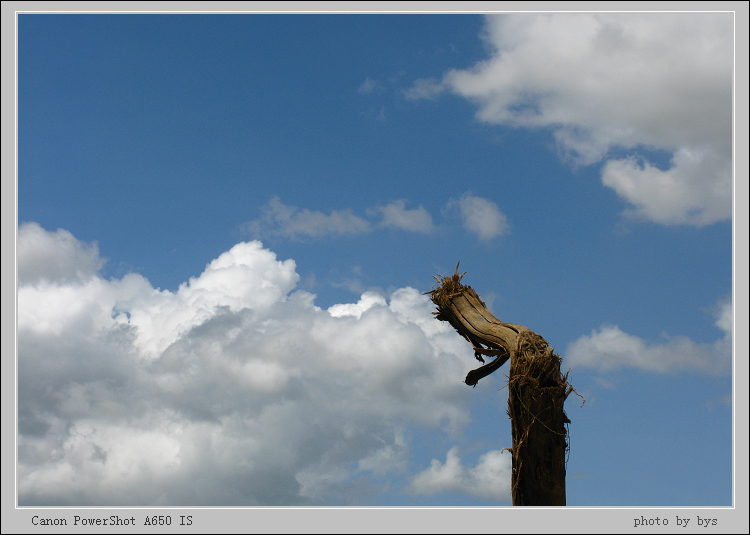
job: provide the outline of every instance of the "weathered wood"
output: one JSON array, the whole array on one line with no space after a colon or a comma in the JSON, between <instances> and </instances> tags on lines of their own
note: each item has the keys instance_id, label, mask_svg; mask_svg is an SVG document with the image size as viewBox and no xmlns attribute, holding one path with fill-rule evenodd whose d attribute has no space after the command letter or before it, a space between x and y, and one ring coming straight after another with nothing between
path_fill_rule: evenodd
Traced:
<instances>
[{"instance_id":1,"label":"weathered wood","mask_svg":"<svg viewBox=\"0 0 750 535\"><path fill-rule=\"evenodd\" d=\"M512 496L514 505L561 506L566 505L565 478L566 471L565 458L567 447L567 437L565 425L570 422L563 409L564 401L570 392L566 377L560 373L561 360L543 338L530 330L523 335L516 353L512 355L509 374L508 414L511 420L512 434Z\"/></svg>"},{"instance_id":2,"label":"weathered wood","mask_svg":"<svg viewBox=\"0 0 750 535\"><path fill-rule=\"evenodd\" d=\"M514 505L561 506L566 505L565 484L565 457L567 445L565 424L569 421L563 409L564 401L572 390L567 381L567 373L563 376L560 371L561 359L541 336L524 326L503 322L493 315L472 288L461 283L462 275L458 275L458 265L453 276L436 278L441 285L429 293L438 310L435 314L437 319L449 322L474 348L476 358L484 363L483 355L494 355L494 360L468 373L465 380L466 385L475 386L479 380L493 372L510 358L508 412L512 425L512 497Z\"/></svg>"}]
</instances>

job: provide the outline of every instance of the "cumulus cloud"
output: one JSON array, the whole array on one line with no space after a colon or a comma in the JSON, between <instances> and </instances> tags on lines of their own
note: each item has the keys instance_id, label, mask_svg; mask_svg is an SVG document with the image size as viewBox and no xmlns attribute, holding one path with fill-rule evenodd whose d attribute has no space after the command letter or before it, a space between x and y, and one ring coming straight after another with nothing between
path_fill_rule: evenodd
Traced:
<instances>
[{"instance_id":1,"label":"cumulus cloud","mask_svg":"<svg viewBox=\"0 0 750 535\"><path fill-rule=\"evenodd\" d=\"M669 169L661 170L643 159L634 157L608 161L602 169L602 182L613 189L623 198L628 200L632 206L623 212L627 217L664 224L686 224L702 226L724 219L729 216L727 201L732 195L730 180L706 180L713 176L731 177L731 162L729 158L722 159L717 154L683 147L676 150Z\"/></svg>"},{"instance_id":2,"label":"cumulus cloud","mask_svg":"<svg viewBox=\"0 0 750 535\"><path fill-rule=\"evenodd\" d=\"M429 468L418 474L413 478L410 488L411 493L431 495L448 492L457 492L500 502L509 502L511 497L511 457L510 453L497 450L490 451L480 457L476 466L472 468L465 467L461 463L457 447L453 447L447 454L445 464L433 458Z\"/></svg>"},{"instance_id":3,"label":"cumulus cloud","mask_svg":"<svg viewBox=\"0 0 750 535\"><path fill-rule=\"evenodd\" d=\"M44 281L52 281L69 282L86 280L93 276L104 264L104 260L100 258L97 243L86 244L77 240L68 230L59 229L53 233L46 232L38 223L31 222L19 225L18 232L17 261L18 267L19 283L32 283Z\"/></svg>"},{"instance_id":4,"label":"cumulus cloud","mask_svg":"<svg viewBox=\"0 0 750 535\"><path fill-rule=\"evenodd\" d=\"M92 270L104 262L66 232L47 232L36 225L19 234L19 250L32 250L33 243L45 242L46 258L29 255L19 265L18 316L18 495L19 505L254 505L357 504L358 497L393 473L403 475L410 453L404 430L425 426L453 435L468 422L469 395L460 380L473 364L464 342L450 327L433 319L430 300L413 288L401 288L386 296L364 293L358 303L343 303L324 310L314 304L315 295L295 288L298 278L293 260L280 261L258 241L239 243L209 263L203 273L189 280L174 292L157 290L139 274L106 280ZM66 268L37 277L43 262L62 256Z\"/></svg>"},{"instance_id":5,"label":"cumulus cloud","mask_svg":"<svg viewBox=\"0 0 750 535\"><path fill-rule=\"evenodd\" d=\"M636 336L625 333L617 325L604 325L587 336L583 336L568 346L566 353L566 361L569 365L594 368L604 371L609 371L624 367L633 367L647 372L666 373L686 371L715 375L727 372L731 364L732 340L732 305L730 300L721 300L717 306L715 324L724 332L724 336L712 343L698 343L685 336L672 336L664 335L664 342L651 344Z\"/></svg>"},{"instance_id":6,"label":"cumulus cloud","mask_svg":"<svg viewBox=\"0 0 750 535\"><path fill-rule=\"evenodd\" d=\"M468 69L448 71L440 81L418 79L407 95L412 98L432 98L441 92L450 92L477 103L479 121L515 127L552 129L561 154L584 166L605 161L601 180L631 206L624 215L666 224L706 225L731 217L733 26L732 13L561 13L487 16L483 37L491 56ZM667 170L658 169L654 162L635 163L632 159L612 156L613 150L644 152L662 150L672 155Z\"/></svg>"},{"instance_id":7,"label":"cumulus cloud","mask_svg":"<svg viewBox=\"0 0 750 535\"><path fill-rule=\"evenodd\" d=\"M480 197L474 196L468 192L458 199L451 199L444 209L449 212L457 208L464 228L478 236L480 240L487 241L510 232L510 227L505 216L493 201Z\"/></svg>"},{"instance_id":8,"label":"cumulus cloud","mask_svg":"<svg viewBox=\"0 0 750 535\"><path fill-rule=\"evenodd\" d=\"M382 227L401 229L406 231L426 233L433 229L433 223L431 215L424 207L420 206L414 209L406 209L406 200L398 200L383 206L379 206L371 210L371 213L378 213L382 215L382 220L378 225Z\"/></svg>"},{"instance_id":9,"label":"cumulus cloud","mask_svg":"<svg viewBox=\"0 0 750 535\"><path fill-rule=\"evenodd\" d=\"M336 304L328 308L328 311L331 316L338 317L351 316L360 319L363 313L375 306L387 306L386 299L376 292L367 291L362 294L360 300L356 303Z\"/></svg>"}]
</instances>

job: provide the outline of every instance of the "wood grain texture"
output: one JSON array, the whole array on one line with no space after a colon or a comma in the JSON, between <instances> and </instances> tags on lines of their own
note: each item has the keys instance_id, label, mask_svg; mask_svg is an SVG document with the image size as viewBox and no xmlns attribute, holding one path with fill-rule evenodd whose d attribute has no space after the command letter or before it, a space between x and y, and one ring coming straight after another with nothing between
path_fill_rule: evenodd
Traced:
<instances>
[{"instance_id":1,"label":"wood grain texture","mask_svg":"<svg viewBox=\"0 0 750 535\"><path fill-rule=\"evenodd\" d=\"M465 380L466 385L475 386L479 380L500 368L510 358L508 415L512 424L512 478L511 485L513 504L527 506L562 506L566 504L565 484L567 440L566 424L570 422L563 409L564 401L573 390L560 370L562 360L544 338L523 325L503 322L494 316L472 288L462 284L457 265L454 275L447 277L435 277L441 285L429 293L433 302L437 305L436 319L449 322L473 347L477 359L484 362L483 355L494 356L494 360L468 373Z\"/></svg>"}]
</instances>

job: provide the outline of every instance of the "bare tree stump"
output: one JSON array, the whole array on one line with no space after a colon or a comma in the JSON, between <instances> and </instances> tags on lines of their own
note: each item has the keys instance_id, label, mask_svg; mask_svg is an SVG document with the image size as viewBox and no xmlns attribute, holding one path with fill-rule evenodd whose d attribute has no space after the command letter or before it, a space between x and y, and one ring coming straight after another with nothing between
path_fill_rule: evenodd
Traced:
<instances>
[{"instance_id":1,"label":"bare tree stump","mask_svg":"<svg viewBox=\"0 0 750 535\"><path fill-rule=\"evenodd\" d=\"M565 424L570 422L563 409L564 401L573 390L560 370L561 359L541 336L522 325L502 322L492 315L472 287L462 285L457 265L455 273L450 277L436 277L440 286L430 292L431 299L437 306L436 319L449 322L472 346L477 359L484 363L483 356L495 356L494 360L468 373L465 380L466 385L475 386L479 380L493 372L510 358L508 414L512 424L512 505L562 506L566 504L565 484L567 440Z\"/></svg>"}]
</instances>

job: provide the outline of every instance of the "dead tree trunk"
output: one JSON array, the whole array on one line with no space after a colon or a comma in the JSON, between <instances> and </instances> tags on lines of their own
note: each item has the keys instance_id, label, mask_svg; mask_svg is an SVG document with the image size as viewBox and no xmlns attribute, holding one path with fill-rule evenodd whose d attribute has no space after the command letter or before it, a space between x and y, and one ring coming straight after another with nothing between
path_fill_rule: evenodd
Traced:
<instances>
[{"instance_id":1,"label":"dead tree trunk","mask_svg":"<svg viewBox=\"0 0 750 535\"><path fill-rule=\"evenodd\" d=\"M561 359L541 336L522 325L502 322L492 315L472 287L462 285L457 266L454 276L436 278L441 285L429 293L438 310L435 314L438 320L447 321L472 345L477 359L484 363L483 355L495 356L494 360L468 373L464 383L472 386L510 359L508 413L512 426L512 479L511 484L513 505L562 506L566 505L565 482L565 458L567 445L565 424L570 422L563 409L564 401L573 390L560 370Z\"/></svg>"}]
</instances>

